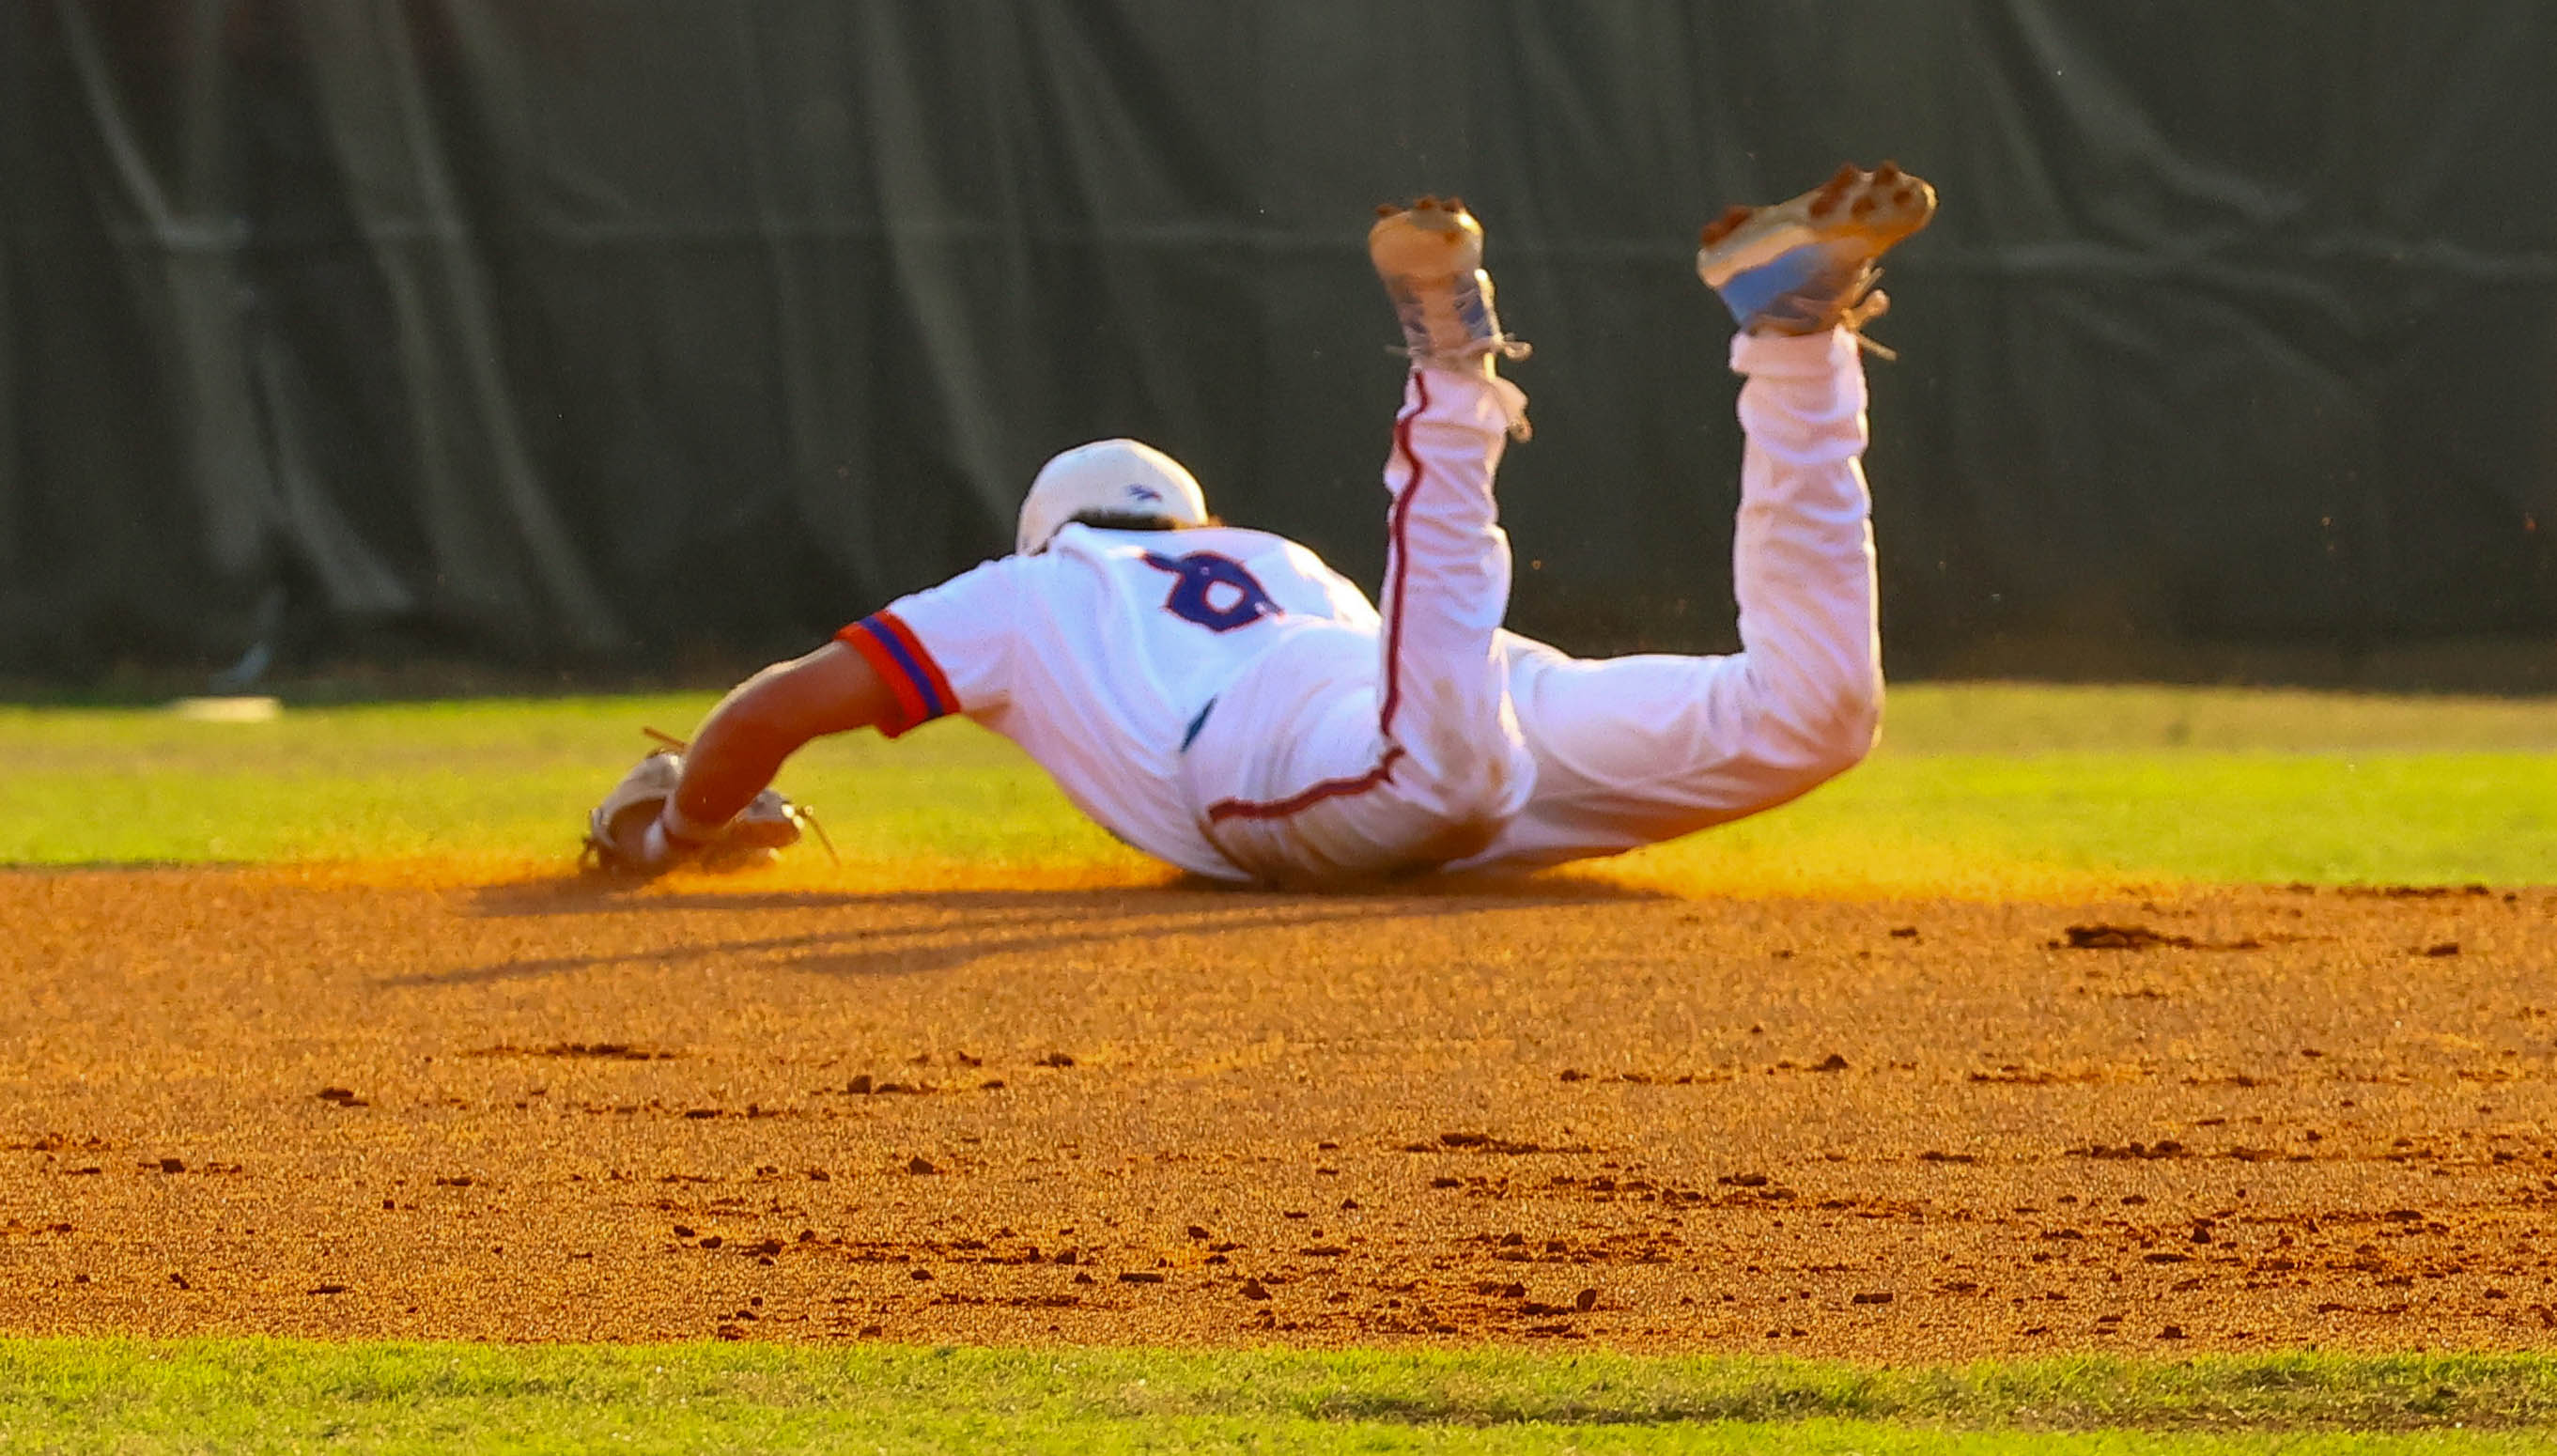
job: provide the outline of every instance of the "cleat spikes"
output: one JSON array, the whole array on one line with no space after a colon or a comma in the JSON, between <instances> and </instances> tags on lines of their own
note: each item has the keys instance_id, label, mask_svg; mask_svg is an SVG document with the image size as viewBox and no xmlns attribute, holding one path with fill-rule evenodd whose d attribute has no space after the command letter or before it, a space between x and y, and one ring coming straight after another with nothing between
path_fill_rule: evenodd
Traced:
<instances>
[{"instance_id":1,"label":"cleat spikes","mask_svg":"<svg viewBox=\"0 0 2557 1456\"><path fill-rule=\"evenodd\" d=\"M1860 183L1861 177L1851 166L1844 166L1810 197L1807 209L1814 217L1822 217L1835 210L1837 206Z\"/></svg>"},{"instance_id":2,"label":"cleat spikes","mask_svg":"<svg viewBox=\"0 0 2557 1456\"><path fill-rule=\"evenodd\" d=\"M1719 295L1744 332L1806 335L1841 328L1853 332L1880 316L1887 303L1876 288L1876 259L1930 223L1938 203L1933 188L1886 161L1869 175L1847 164L1815 189L1783 202L1755 208L1734 208L1701 229L1696 269L1702 281Z\"/></svg>"},{"instance_id":3,"label":"cleat spikes","mask_svg":"<svg viewBox=\"0 0 2557 1456\"><path fill-rule=\"evenodd\" d=\"M1452 213L1460 213L1466 211L1465 203L1460 197L1449 196L1443 202L1444 209Z\"/></svg>"},{"instance_id":4,"label":"cleat spikes","mask_svg":"<svg viewBox=\"0 0 2557 1456\"><path fill-rule=\"evenodd\" d=\"M1424 195L1413 202L1413 211L1440 209L1440 201L1434 195Z\"/></svg>"},{"instance_id":5,"label":"cleat spikes","mask_svg":"<svg viewBox=\"0 0 2557 1456\"><path fill-rule=\"evenodd\" d=\"M1391 202L1382 202L1375 205L1375 215L1380 218L1389 217L1405 210L1401 205Z\"/></svg>"},{"instance_id":6,"label":"cleat spikes","mask_svg":"<svg viewBox=\"0 0 2557 1456\"><path fill-rule=\"evenodd\" d=\"M1700 244L1709 247L1737 229L1754 215L1755 209L1746 205L1734 204L1718 217L1705 225L1700 232Z\"/></svg>"}]
</instances>

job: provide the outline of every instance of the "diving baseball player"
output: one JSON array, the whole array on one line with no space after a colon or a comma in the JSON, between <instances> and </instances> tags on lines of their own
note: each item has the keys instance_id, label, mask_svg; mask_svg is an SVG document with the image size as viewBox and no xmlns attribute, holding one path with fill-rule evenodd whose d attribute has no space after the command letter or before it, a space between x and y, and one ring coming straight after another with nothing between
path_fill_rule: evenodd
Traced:
<instances>
[{"instance_id":1,"label":"diving baseball player","mask_svg":"<svg viewBox=\"0 0 2557 1456\"><path fill-rule=\"evenodd\" d=\"M800 814L766 786L784 760L810 738L868 727L894 737L940 716L964 715L1019 743L1082 810L1121 839L1187 871L1219 880L1312 887L1434 869L1547 864L1662 842L1787 802L1861 761L1877 735L1881 691L1869 502L1859 460L1867 440L1860 329L1886 307L1874 261L1933 217L1934 190L1888 163L1870 174L1850 167L1790 202L1733 210L1705 229L1696 267L1739 325L1730 348L1746 442L1735 549L1740 653L1581 660L1502 628L1513 568L1493 485L1508 439L1526 437L1525 397L1495 366L1527 351L1500 329L1476 219L1454 199L1382 209L1368 246L1406 334L1411 364L1386 465L1388 566L1376 603L1296 542L1217 521L1191 473L1151 447L1121 439L1069 449L1039 470L1020 509L1015 553L889 603L804 657L769 667L727 695L683 752L659 752L638 765L590 817L590 851L605 867L646 874L687 862L748 860L797 840Z\"/></svg>"}]
</instances>

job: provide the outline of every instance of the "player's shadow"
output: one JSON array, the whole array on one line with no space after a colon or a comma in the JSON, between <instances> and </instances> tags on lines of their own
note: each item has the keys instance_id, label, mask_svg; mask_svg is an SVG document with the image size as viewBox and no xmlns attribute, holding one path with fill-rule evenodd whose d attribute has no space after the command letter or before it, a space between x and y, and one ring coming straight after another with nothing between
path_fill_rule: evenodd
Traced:
<instances>
[{"instance_id":1,"label":"player's shadow","mask_svg":"<svg viewBox=\"0 0 2557 1456\"><path fill-rule=\"evenodd\" d=\"M1200 880L1122 888L1057 890L896 890L876 892L660 890L644 894L582 880L537 880L485 887L473 894L472 911L485 916L573 917L687 912L868 911L883 919L786 934L661 944L609 952L522 957L481 965L384 978L383 987L471 986L547 977L620 965L711 964L743 960L807 973L851 977L904 976L950 970L990 956L1052 953L1106 942L1229 936L1352 921L1361 925L1611 900L1668 898L1653 892L1569 876L1442 876L1351 892L1304 894L1231 888Z\"/></svg>"},{"instance_id":2,"label":"player's shadow","mask_svg":"<svg viewBox=\"0 0 2557 1456\"><path fill-rule=\"evenodd\" d=\"M573 915L915 906L965 912L1055 907L1064 902L1161 905L1185 901L1203 905L1370 904L1396 900L1450 904L1555 905L1601 901L1653 901L1676 897L1665 891L1564 872L1476 871L1458 874L1434 874L1314 892L1239 886L1192 875L1151 883L1060 889L996 889L974 888L852 890L684 887L677 890L592 873L521 880L479 887L471 895L471 914L488 917Z\"/></svg>"}]
</instances>

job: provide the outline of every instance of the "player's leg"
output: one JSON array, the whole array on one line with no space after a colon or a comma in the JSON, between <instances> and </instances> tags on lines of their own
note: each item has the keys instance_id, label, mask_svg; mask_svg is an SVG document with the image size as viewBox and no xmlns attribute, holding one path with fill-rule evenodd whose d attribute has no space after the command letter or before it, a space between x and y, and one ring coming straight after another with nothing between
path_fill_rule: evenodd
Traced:
<instances>
[{"instance_id":1,"label":"player's leg","mask_svg":"<svg viewBox=\"0 0 2557 1456\"><path fill-rule=\"evenodd\" d=\"M1935 204L1932 190L1887 168L1869 176L1848 170L1824 188L1787 204L1726 217L1709 235L1698 267L1727 299L1742 330L1731 345L1731 366L1746 377L1737 408L1746 439L1733 556L1742 652L1728 657L1642 656L1587 662L1524 645L1513 648L1515 702L1538 764L1537 795L1480 860L1534 862L1605 854L1694 831L1789 801L1860 761L1875 739L1881 697L1873 542L1861 457L1869 437L1858 328L1882 311L1871 260L1925 223Z\"/></svg>"},{"instance_id":2,"label":"player's leg","mask_svg":"<svg viewBox=\"0 0 2557 1456\"><path fill-rule=\"evenodd\" d=\"M1787 802L1858 762L1871 745L1881 702L1872 550L1859 453L1864 443L1863 383L1855 346L1841 334L1833 338L1738 339L1732 362L1746 374L1740 413L1749 433L1733 555L1741 653L1716 657L1642 655L1592 661L1515 647L1514 701L1538 764L1536 794L1485 860L1540 862L1612 853L1685 834Z\"/></svg>"},{"instance_id":3,"label":"player's leg","mask_svg":"<svg viewBox=\"0 0 2557 1456\"><path fill-rule=\"evenodd\" d=\"M1501 333L1480 262L1482 231L1460 202L1423 199L1410 208L1388 208L1370 235L1371 254L1402 318L1413 360L1384 476L1390 498L1379 654L1352 680L1316 646L1267 664L1239 689L1255 703L1221 702L1216 715L1257 720L1269 742L1199 744L1212 756L1246 747L1255 769L1240 791L1217 793L1200 806L1211 838L1243 867L1278 880L1338 878L1436 863L1477 852L1527 798L1534 772L1507 697L1508 669L1499 628L1508 604L1512 556L1497 517L1493 482L1510 433L1524 433L1525 396L1494 372L1493 359L1526 351Z\"/></svg>"},{"instance_id":4,"label":"player's leg","mask_svg":"<svg viewBox=\"0 0 2557 1456\"><path fill-rule=\"evenodd\" d=\"M1524 408L1523 395L1485 369L1460 369L1428 363L1410 371L1384 476L1389 494L1386 571L1378 602L1383 622L1376 670L1379 733L1397 753L1397 795L1446 818L1490 822L1514 812L1527 791L1527 761L1507 696L1508 670L1499 635L1508 604L1514 564L1509 541L1498 521L1494 482L1512 419Z\"/></svg>"}]
</instances>

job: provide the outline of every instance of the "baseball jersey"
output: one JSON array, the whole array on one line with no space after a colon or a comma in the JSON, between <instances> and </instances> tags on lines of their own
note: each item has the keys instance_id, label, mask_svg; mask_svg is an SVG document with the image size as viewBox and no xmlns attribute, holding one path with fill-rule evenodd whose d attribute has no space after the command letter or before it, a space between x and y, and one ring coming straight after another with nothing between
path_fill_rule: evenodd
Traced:
<instances>
[{"instance_id":1,"label":"baseball jersey","mask_svg":"<svg viewBox=\"0 0 2557 1456\"><path fill-rule=\"evenodd\" d=\"M1374 654L1380 615L1360 590L1299 544L1267 532L1227 527L1116 532L1075 524L1062 529L1042 553L992 560L941 585L905 596L838 633L876 670L897 698L896 718L878 727L891 737L938 717L961 714L1016 742L1049 773L1077 807L1125 843L1193 872L1232 878L1238 871L1204 838L1183 789L1179 758L1221 693L1266 652L1308 633L1337 634L1344 651Z\"/></svg>"}]
</instances>

